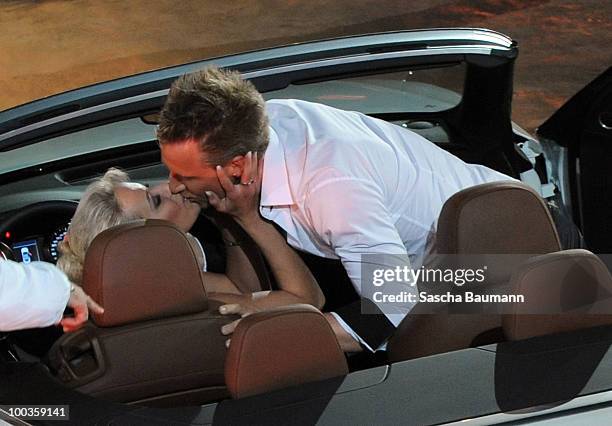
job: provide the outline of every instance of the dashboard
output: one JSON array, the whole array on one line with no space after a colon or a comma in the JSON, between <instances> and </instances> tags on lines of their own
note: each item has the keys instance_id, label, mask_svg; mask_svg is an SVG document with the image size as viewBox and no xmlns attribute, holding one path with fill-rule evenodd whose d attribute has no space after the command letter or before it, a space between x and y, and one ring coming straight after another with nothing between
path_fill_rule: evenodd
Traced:
<instances>
[{"instance_id":1,"label":"dashboard","mask_svg":"<svg viewBox=\"0 0 612 426\"><path fill-rule=\"evenodd\" d=\"M14 259L20 262L27 263L41 260L56 263L59 255L58 247L65 237L66 233L68 229L69 223L66 223L48 235L34 235L20 241L16 241L10 245L13 253Z\"/></svg>"},{"instance_id":2,"label":"dashboard","mask_svg":"<svg viewBox=\"0 0 612 426\"><path fill-rule=\"evenodd\" d=\"M0 243L3 243L3 247L0 251L3 257L26 263L37 261L44 261L56 264L59 256L59 244L64 240L71 219L78 203L71 201L48 201L30 205L18 210L7 212L0 217Z\"/></svg>"},{"instance_id":3,"label":"dashboard","mask_svg":"<svg viewBox=\"0 0 612 426\"><path fill-rule=\"evenodd\" d=\"M25 263L40 260L56 264L59 255L58 245L64 240L69 225L78 205L76 201L62 200L51 200L34 203L11 211L0 213L0 257L14 260ZM225 271L225 257L224 244L219 229L208 219L201 214L190 231L204 246L207 256L208 269L212 272L221 273Z\"/></svg>"},{"instance_id":4,"label":"dashboard","mask_svg":"<svg viewBox=\"0 0 612 426\"><path fill-rule=\"evenodd\" d=\"M0 212L0 257L27 263L40 260L52 263L56 263L58 255L58 245L65 236L67 228L76 210L77 204L75 200L57 200L39 201L6 211ZM9 346L20 350L15 353L26 353L37 358L42 358L48 351L51 346L62 334L61 327L50 326L45 328L11 331L9 338Z\"/></svg>"}]
</instances>

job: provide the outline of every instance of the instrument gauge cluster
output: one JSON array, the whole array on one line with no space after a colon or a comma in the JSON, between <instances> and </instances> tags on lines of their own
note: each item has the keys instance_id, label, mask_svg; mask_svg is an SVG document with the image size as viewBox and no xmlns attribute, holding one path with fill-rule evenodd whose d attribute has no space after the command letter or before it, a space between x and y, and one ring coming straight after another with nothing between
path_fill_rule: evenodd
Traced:
<instances>
[{"instance_id":1,"label":"instrument gauge cluster","mask_svg":"<svg viewBox=\"0 0 612 426\"><path fill-rule=\"evenodd\" d=\"M54 262L57 262L59 255L59 251L58 246L64 239L68 230L69 224L66 224L58 229L51 235L49 245L49 252Z\"/></svg>"}]
</instances>

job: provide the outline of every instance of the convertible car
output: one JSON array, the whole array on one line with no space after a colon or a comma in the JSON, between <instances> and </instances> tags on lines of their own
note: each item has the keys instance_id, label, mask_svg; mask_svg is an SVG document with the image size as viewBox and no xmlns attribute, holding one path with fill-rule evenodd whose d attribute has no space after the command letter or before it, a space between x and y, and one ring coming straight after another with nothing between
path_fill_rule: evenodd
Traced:
<instances>
[{"instance_id":1,"label":"convertible car","mask_svg":"<svg viewBox=\"0 0 612 426\"><path fill-rule=\"evenodd\" d=\"M13 260L54 262L81 193L89 182L113 165L126 169L134 180L152 184L167 179L155 138L157 116L173 79L211 64L240 71L267 99L296 98L359 111L411 130L466 161L485 165L521 180L525 185L492 185L457 194L443 209L437 232L449 252L533 253L536 257L516 267L510 282L545 295L541 300L559 300L555 272L565 264L579 265L574 294L590 294L580 309L543 316L512 312L497 316L448 312L409 315L389 342L387 359L377 364L345 358L317 312L303 305L254 315L240 324L227 354L218 328L223 321L193 275L191 255L180 234L165 222L145 221L109 230L91 247L86 270L98 295L104 295L106 313L78 332L64 336L56 327L0 334L0 419L19 424L55 422L13 407L63 406L64 419L75 424L440 424L447 423L478 424L564 421L569 424L606 423L612 414L612 318L605 314L612 290L609 268L596 254L612 253L612 68L607 70L569 101L532 136L511 120L513 65L518 53L517 43L501 33L482 29L434 29L396 32L317 41L221 57L136 75L63 93L0 112L0 255ZM582 232L589 250L563 250L543 200L553 202L567 211ZM336 261L305 257L318 281L347 282ZM180 279L150 272L168 261L165 252L184 253L171 261L182 267ZM215 245L219 235L203 218L194 232L205 244ZM326 296L329 310L357 295L349 290ZM147 273L131 268L134 263L152 268ZM141 297L147 298L151 310L141 310Z\"/></svg>"}]
</instances>

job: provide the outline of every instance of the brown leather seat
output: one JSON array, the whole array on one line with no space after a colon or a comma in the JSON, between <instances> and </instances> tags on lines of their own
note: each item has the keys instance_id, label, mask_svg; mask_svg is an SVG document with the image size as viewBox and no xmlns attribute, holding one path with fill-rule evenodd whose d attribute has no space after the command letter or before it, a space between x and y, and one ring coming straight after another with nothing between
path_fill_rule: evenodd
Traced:
<instances>
[{"instance_id":1,"label":"brown leather seat","mask_svg":"<svg viewBox=\"0 0 612 426\"><path fill-rule=\"evenodd\" d=\"M225 338L220 332L221 326L232 320L217 313L219 304L208 299L203 283L203 274L197 262L194 250L183 232L168 222L156 220L142 220L105 230L94 239L85 259L83 281L84 290L106 309L103 314L93 316L93 323L74 333L68 334L59 339L49 353L50 366L66 384L88 394L120 402L144 402L150 405L196 404L228 396L224 384L223 369L226 350L224 344Z\"/></svg>"},{"instance_id":2,"label":"brown leather seat","mask_svg":"<svg viewBox=\"0 0 612 426\"><path fill-rule=\"evenodd\" d=\"M461 254L538 254L561 250L561 244L553 221L545 202L535 190L523 183L511 181L503 181L477 185L460 191L446 201L439 216L436 237L436 244L438 253Z\"/></svg>"},{"instance_id":3,"label":"brown leather seat","mask_svg":"<svg viewBox=\"0 0 612 426\"><path fill-rule=\"evenodd\" d=\"M517 255L511 262L496 263L497 268L489 268L487 277L492 277L497 283L509 281L512 273L525 258L518 255L543 254L562 250L553 220L543 199L531 188L519 182L508 181L488 183L468 188L457 193L446 201L439 216L436 234L436 249L438 253L454 255L509 254ZM449 313L449 307L445 305L436 306L437 311L432 312L432 307L417 303L409 315L403 320L389 342L388 349L389 359L394 362L495 342L503 339L500 315ZM419 283L419 290L424 289Z\"/></svg>"},{"instance_id":4,"label":"brown leather seat","mask_svg":"<svg viewBox=\"0 0 612 426\"><path fill-rule=\"evenodd\" d=\"M538 336L565 332L612 324L612 277L607 267L597 256L586 250L577 249L543 255L530 259L513 276L511 284L517 294L524 295L525 302L511 305L512 311L503 317L503 330L508 340L520 340Z\"/></svg>"},{"instance_id":5,"label":"brown leather seat","mask_svg":"<svg viewBox=\"0 0 612 426\"><path fill-rule=\"evenodd\" d=\"M348 369L345 357L328 322L318 310L309 305L292 305L253 314L242 319L233 334L225 365L225 380L229 391L234 398L241 398L309 382L317 381L348 374Z\"/></svg>"}]
</instances>

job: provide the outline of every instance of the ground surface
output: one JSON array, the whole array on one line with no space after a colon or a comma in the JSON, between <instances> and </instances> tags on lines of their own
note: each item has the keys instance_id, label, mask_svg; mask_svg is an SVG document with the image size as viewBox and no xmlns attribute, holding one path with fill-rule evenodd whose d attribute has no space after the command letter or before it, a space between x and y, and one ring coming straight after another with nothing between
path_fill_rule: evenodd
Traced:
<instances>
[{"instance_id":1,"label":"ground surface","mask_svg":"<svg viewBox=\"0 0 612 426\"><path fill-rule=\"evenodd\" d=\"M612 63L612 0L554 0L546 1L524 0L239 0L232 1L216 0L128 0L71 0L3 0L0 6L0 110L34 99L83 85L143 71L227 53L305 40L359 33L429 27L468 26L489 28L508 34L519 42L521 52L517 61L513 112L515 121L532 131L568 98Z\"/></svg>"}]
</instances>

